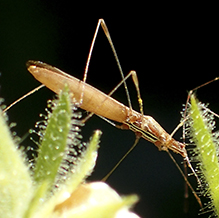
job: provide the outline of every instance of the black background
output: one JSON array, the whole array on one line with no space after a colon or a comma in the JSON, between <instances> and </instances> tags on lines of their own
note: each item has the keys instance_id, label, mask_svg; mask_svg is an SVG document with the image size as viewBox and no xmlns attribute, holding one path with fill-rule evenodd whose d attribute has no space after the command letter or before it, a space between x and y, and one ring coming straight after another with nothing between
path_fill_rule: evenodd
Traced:
<instances>
[{"instance_id":1,"label":"black background","mask_svg":"<svg viewBox=\"0 0 219 218\"><path fill-rule=\"evenodd\" d=\"M150 4L142 5L135 3L118 8L117 4L108 5L103 3L99 5L94 3L89 5L85 2L79 3L67 1L42 1L38 0L26 1L0 1L0 82L1 86L0 94L5 100L5 104L8 105L15 100L35 87L40 84L26 71L25 62L30 59L39 60L55 66L70 74L82 79L87 57L98 19L104 18L110 32L125 75L131 70L136 70L138 75L142 97L144 102L144 113L153 116L168 132L172 132L181 119L180 112L187 96L187 91L219 75L218 70L218 31L217 16L214 10L214 6L198 5L154 5ZM137 193L141 199L135 208L136 213L144 217L197 217L199 207L193 196L189 197L189 214L183 214L184 190L184 182L182 177L168 155L164 152L159 152L153 144L141 139L138 145L134 150L114 173L107 182L121 194ZM89 180L100 180L114 165L133 143L135 138L134 133L117 129L96 117L92 117L83 129L84 140L87 142L94 129L101 129L103 134L99 151L99 155L95 171ZM121 80L118 69L109 45L102 31L100 29L92 57L88 77L88 83L107 93ZM35 122L41 119L38 115L44 112L46 101L55 95L45 88L13 107L8 113L10 120L17 123L15 130L19 136L24 135L29 129L34 127ZM198 98L204 102L209 102L212 110L218 113L218 81L197 91ZM130 78L128 83L134 108L139 111L138 107L135 89ZM121 88L112 96L127 105L123 89ZM182 134L180 129L174 137L179 141ZM174 155L180 165L183 158L178 155ZM22 143L27 146L33 143L28 139ZM191 177L191 182L194 188L197 182ZM204 217L210 215L209 213L198 217Z\"/></svg>"}]
</instances>

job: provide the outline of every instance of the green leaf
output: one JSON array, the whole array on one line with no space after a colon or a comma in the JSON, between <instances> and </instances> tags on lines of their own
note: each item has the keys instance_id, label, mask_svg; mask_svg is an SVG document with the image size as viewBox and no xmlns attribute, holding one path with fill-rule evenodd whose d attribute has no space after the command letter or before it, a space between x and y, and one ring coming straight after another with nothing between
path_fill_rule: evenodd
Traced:
<instances>
[{"instance_id":1,"label":"green leaf","mask_svg":"<svg viewBox=\"0 0 219 218\"><path fill-rule=\"evenodd\" d=\"M71 126L71 115L72 117L71 105L69 95L66 90L59 95L59 99L53 104L52 109L52 113L48 112L48 117L46 130L42 130L43 137L42 142L39 148L39 152L34 172L34 178L37 183L40 183L46 180L49 182L49 188L54 187L56 179L61 163L65 157L65 152L66 150L68 137Z\"/></svg>"},{"instance_id":2,"label":"green leaf","mask_svg":"<svg viewBox=\"0 0 219 218\"><path fill-rule=\"evenodd\" d=\"M202 180L205 180L206 184L206 193L209 193L211 198L212 202L208 207L208 210L211 206L214 210L216 215L219 216L219 174L218 151L218 138L212 131L214 127L214 123L211 117L203 107L200 107L200 105L195 98L193 94L191 97L191 104L190 115L192 120L191 124L190 124L192 128L191 135L196 147L194 150L195 155L195 159L201 162L198 164L201 171L197 173L201 173Z\"/></svg>"},{"instance_id":3,"label":"green leaf","mask_svg":"<svg viewBox=\"0 0 219 218\"><path fill-rule=\"evenodd\" d=\"M17 146L12 138L10 131L7 125L3 116L2 117L2 112L0 109L0 217L9 218L18 218L22 217L26 210L32 197L34 190L32 187L32 179L31 179L28 167L25 163L25 158L21 151L17 149Z\"/></svg>"}]
</instances>

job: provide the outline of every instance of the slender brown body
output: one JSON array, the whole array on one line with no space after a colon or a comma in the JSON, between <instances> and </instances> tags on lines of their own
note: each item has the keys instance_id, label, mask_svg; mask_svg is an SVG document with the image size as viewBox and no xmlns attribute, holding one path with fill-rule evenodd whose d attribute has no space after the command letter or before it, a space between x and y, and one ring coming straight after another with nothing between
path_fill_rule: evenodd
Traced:
<instances>
[{"instance_id":1,"label":"slender brown body","mask_svg":"<svg viewBox=\"0 0 219 218\"><path fill-rule=\"evenodd\" d=\"M170 149L175 152L180 154L184 157L187 157L187 153L185 149L185 145L177 141L170 136L151 116L146 116L139 113L122 104L111 97L102 92L86 83L72 76L71 76L56 68L41 62L37 61L27 61L27 67L28 71L40 82L53 91L58 94L64 87L65 84L67 84L73 94L75 99L79 102L82 95L81 94L83 91L83 100L80 106L83 109L117 122L122 123L121 128L125 129L129 129L133 131L138 134L141 134L141 137L153 143L157 146L159 150L166 150Z\"/></svg>"}]
</instances>

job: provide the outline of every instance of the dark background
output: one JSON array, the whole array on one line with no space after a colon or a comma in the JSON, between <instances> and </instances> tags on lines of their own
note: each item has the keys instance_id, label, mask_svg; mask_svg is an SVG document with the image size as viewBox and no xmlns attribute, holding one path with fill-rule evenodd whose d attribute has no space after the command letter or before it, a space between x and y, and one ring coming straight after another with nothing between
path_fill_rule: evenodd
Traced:
<instances>
[{"instance_id":1,"label":"dark background","mask_svg":"<svg viewBox=\"0 0 219 218\"><path fill-rule=\"evenodd\" d=\"M1 1L0 6L0 95L4 98L6 106L40 84L26 70L25 64L28 59L39 60L55 66L70 74L82 79L87 57L98 19L104 18L110 32L125 74L132 70L136 70L139 78L141 92L144 103L144 113L153 116L168 132L172 132L181 119L180 113L186 100L187 91L219 75L218 70L218 32L217 15L214 11L214 6L198 5L154 5L150 4L144 5L123 5L119 9L117 4L95 4L87 5L86 2L79 3L67 1L42 1L38 0L26 1ZM159 152L153 144L142 139L134 150L114 173L107 182L120 193L126 195L134 192L139 195L140 201L135 208L136 213L144 217L197 217L199 207L193 196L189 197L189 214L183 214L184 190L184 182L182 177L166 152ZM95 129L103 130L96 169L90 180L100 180L116 163L134 142L135 137L134 133L117 129L96 117L92 117L87 123L83 130L84 140L88 141L89 137ZM121 80L118 69L109 45L102 31L100 29L92 57L88 77L88 83L107 93ZM13 128L19 136L23 136L29 129L34 127L35 122L41 119L38 115L44 112L47 100L55 96L52 92L44 88L13 107L8 113L11 122L17 122L17 127ZM197 91L198 98L204 102L209 102L212 110L218 113L218 81ZM138 107L135 89L130 78L128 83L134 108L139 111ZM123 89L121 88L112 96L127 105ZM174 137L179 141L182 134L180 129ZM28 138L22 143L26 146L33 144ZM180 165L183 158L178 155L174 155ZM191 184L196 188L196 180L191 177ZM210 213L198 217L210 216Z\"/></svg>"}]
</instances>

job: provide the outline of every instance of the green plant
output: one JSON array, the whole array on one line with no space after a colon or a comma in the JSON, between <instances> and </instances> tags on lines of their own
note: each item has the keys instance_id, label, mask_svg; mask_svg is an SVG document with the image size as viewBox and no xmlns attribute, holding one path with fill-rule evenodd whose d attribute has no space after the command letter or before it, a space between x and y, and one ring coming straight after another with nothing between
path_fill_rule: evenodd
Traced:
<instances>
[{"instance_id":1,"label":"green plant","mask_svg":"<svg viewBox=\"0 0 219 218\"><path fill-rule=\"evenodd\" d=\"M139 217L133 213L129 212L129 207L139 199L134 195L121 198L118 194L105 183L101 182L86 183L85 179L92 171L95 165L99 140L101 133L98 129L91 138L89 145L81 144L80 126L81 128L80 115L76 110L75 103L70 101L70 97L67 89L60 94L59 99L49 104L51 108L52 112L48 109L48 113L43 121L38 122L39 129L38 134L40 138L39 143L38 155L35 161L35 165L31 171L24 150L18 148L16 142L13 138L6 121L6 117L0 110L0 217L5 218L63 218L79 217L81 218L116 217L125 217L128 215L133 218Z\"/></svg>"},{"instance_id":2,"label":"green plant","mask_svg":"<svg viewBox=\"0 0 219 218\"><path fill-rule=\"evenodd\" d=\"M191 157L193 161L198 162L197 166L198 166L197 172L199 173L200 178L202 182L202 187L198 187L204 195L209 197L212 201L208 203L206 208L210 211L213 210L215 215L218 216L219 214L219 178L218 147L218 133L216 132L214 133L212 132L215 127L215 123L213 119L213 116L209 109L204 105L198 102L193 94L191 97L191 104L190 108L188 112L190 118L188 122L189 126L189 133L191 140L196 146L192 151Z\"/></svg>"}]
</instances>

